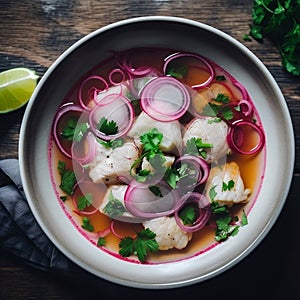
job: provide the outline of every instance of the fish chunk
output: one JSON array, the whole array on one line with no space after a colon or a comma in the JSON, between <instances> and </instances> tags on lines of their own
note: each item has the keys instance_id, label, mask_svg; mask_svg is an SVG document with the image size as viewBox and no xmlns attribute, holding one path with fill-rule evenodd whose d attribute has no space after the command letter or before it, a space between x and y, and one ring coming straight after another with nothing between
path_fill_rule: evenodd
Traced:
<instances>
[{"instance_id":1,"label":"fish chunk","mask_svg":"<svg viewBox=\"0 0 300 300\"><path fill-rule=\"evenodd\" d=\"M180 123L176 120L171 122L160 122L153 119L145 113L143 111L137 118L134 123L128 134L129 137L133 138L138 146L141 146L140 136L146 133L155 128L164 135L160 145L160 149L164 152L173 153L177 153L181 148L182 135L181 131L181 127Z\"/></svg>"},{"instance_id":2,"label":"fish chunk","mask_svg":"<svg viewBox=\"0 0 300 300\"><path fill-rule=\"evenodd\" d=\"M128 182L131 178L130 170L133 163L139 156L139 150L133 141L127 141L120 147L114 148L116 149L108 148L97 142L96 157L94 161L90 164L90 168L89 175L93 182L98 183L103 182L107 184L113 184L122 182Z\"/></svg>"},{"instance_id":3,"label":"fish chunk","mask_svg":"<svg viewBox=\"0 0 300 300\"><path fill-rule=\"evenodd\" d=\"M124 198L126 190L128 186L124 184L116 184L118 185L113 185L109 186L103 198L103 201L99 209L100 212L110 217L111 218L119 220L119 221L135 223L140 223L146 219L142 218L141 218L133 216L132 214L127 211L124 202Z\"/></svg>"},{"instance_id":4,"label":"fish chunk","mask_svg":"<svg viewBox=\"0 0 300 300\"><path fill-rule=\"evenodd\" d=\"M244 183L240 173L239 166L235 162L231 162L225 164L221 166L216 166L211 169L209 178L207 184L205 188L207 197L211 199L211 189L214 189L214 196L213 200L218 202L221 205L231 206L237 203L245 203L249 201L249 196L251 193L251 189L244 187Z\"/></svg>"},{"instance_id":5,"label":"fish chunk","mask_svg":"<svg viewBox=\"0 0 300 300\"><path fill-rule=\"evenodd\" d=\"M230 151L227 140L228 125L223 121L219 119L216 123L216 119L212 117L205 117L203 118L198 118L194 119L189 123L183 136L183 142L185 146L189 140L193 138L200 138L203 143L211 144L213 146L210 148L205 148L206 154L205 160L209 163L217 161L231 152Z\"/></svg>"},{"instance_id":6,"label":"fish chunk","mask_svg":"<svg viewBox=\"0 0 300 300\"><path fill-rule=\"evenodd\" d=\"M185 248L192 237L192 233L182 231L179 227L176 222L175 217L162 217L156 218L148 221L142 222L144 227L149 229L156 234L155 238L159 246L159 250L166 250L174 248L181 249Z\"/></svg>"}]
</instances>

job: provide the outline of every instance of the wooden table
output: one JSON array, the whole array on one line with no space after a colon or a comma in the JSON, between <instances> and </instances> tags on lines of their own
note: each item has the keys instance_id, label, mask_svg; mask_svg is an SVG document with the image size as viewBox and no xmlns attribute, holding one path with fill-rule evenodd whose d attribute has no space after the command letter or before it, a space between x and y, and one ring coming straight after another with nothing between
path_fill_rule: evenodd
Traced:
<instances>
[{"instance_id":1,"label":"wooden table","mask_svg":"<svg viewBox=\"0 0 300 300\"><path fill-rule=\"evenodd\" d=\"M282 69L280 55L276 48L267 40L260 44L253 40L247 42L243 41L243 35L248 33L253 0L217 0L203 1L199 0L183 1L164 0L150 1L127 0L129 1L113 0L108 1L82 0L72 1L22 0L8 1L0 0L0 71L10 68L22 66L34 69L41 76L60 54L80 38L94 30L110 23L127 18L150 15L163 15L185 17L211 25L227 33L247 46L264 63L276 80L284 95L290 111L295 132L296 146L296 158L292 186L285 206L279 218L269 234L257 248L237 265L224 273L205 282L184 288L166 291L145 291L104 284L100 281L83 282L79 279L67 279L61 275L44 273L26 265L8 253L0 252L0 299L82 299L89 296L116 298L149 297L162 297L175 295L179 297L191 297L190 293L196 292L198 297L210 296L215 297L245 298L259 295L259 290L271 298L280 299L287 294L299 295L300 247L299 239L300 227L298 223L300 207L300 162L299 158L300 128L300 79L292 76ZM0 159L18 157L18 141L21 122L25 107L15 112L0 116Z\"/></svg>"}]
</instances>

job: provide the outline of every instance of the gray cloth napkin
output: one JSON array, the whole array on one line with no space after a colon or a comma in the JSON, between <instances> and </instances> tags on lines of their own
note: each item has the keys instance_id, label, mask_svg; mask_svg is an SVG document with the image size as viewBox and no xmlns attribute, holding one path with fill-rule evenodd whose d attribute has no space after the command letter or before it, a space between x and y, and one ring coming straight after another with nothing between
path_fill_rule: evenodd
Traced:
<instances>
[{"instance_id":1,"label":"gray cloth napkin","mask_svg":"<svg viewBox=\"0 0 300 300\"><path fill-rule=\"evenodd\" d=\"M32 265L40 269L50 271L57 271L65 273L80 273L80 275L87 273L70 260L62 253L60 252L44 233L35 219L30 209L24 194L19 171L18 159L7 159L0 161L0 247L4 250L9 252L19 257L27 263Z\"/></svg>"}]
</instances>

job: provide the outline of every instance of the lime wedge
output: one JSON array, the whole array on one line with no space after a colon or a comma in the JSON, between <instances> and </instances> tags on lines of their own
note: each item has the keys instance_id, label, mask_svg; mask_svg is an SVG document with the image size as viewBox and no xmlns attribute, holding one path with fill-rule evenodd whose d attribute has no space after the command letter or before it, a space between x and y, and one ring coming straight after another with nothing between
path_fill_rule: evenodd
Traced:
<instances>
[{"instance_id":1,"label":"lime wedge","mask_svg":"<svg viewBox=\"0 0 300 300\"><path fill-rule=\"evenodd\" d=\"M1 114L16 110L26 104L30 98L37 84L38 75L36 75L34 71L26 68L13 68L8 70L7 70L0 73L0 114Z\"/></svg>"}]
</instances>

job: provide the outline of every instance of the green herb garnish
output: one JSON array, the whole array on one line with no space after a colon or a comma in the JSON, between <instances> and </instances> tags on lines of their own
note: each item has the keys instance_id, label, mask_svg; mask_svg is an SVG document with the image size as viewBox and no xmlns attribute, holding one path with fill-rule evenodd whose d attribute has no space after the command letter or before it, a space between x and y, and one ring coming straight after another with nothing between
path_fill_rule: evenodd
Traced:
<instances>
[{"instance_id":1,"label":"green herb garnish","mask_svg":"<svg viewBox=\"0 0 300 300\"><path fill-rule=\"evenodd\" d=\"M82 220L82 224L81 227L86 230L90 232L93 232L94 231L94 227L90 222L90 220L86 217L85 216Z\"/></svg>"},{"instance_id":2,"label":"green herb garnish","mask_svg":"<svg viewBox=\"0 0 300 300\"><path fill-rule=\"evenodd\" d=\"M63 139L70 141L73 141L80 142L82 138L87 131L89 127L88 123L77 123L77 120L74 118L69 118L67 121L66 125L63 129L60 135Z\"/></svg>"},{"instance_id":3,"label":"green herb garnish","mask_svg":"<svg viewBox=\"0 0 300 300\"><path fill-rule=\"evenodd\" d=\"M233 180L229 180L228 183L223 182L222 185L222 191L227 191L227 190L229 191L233 188L235 183L234 182Z\"/></svg>"},{"instance_id":4,"label":"green herb garnish","mask_svg":"<svg viewBox=\"0 0 300 300\"><path fill-rule=\"evenodd\" d=\"M74 172L66 168L66 163L59 160L58 163L58 169L59 173L61 176L61 183L59 187L66 193L69 195L72 195L73 193L74 186L76 182L76 177Z\"/></svg>"},{"instance_id":5,"label":"green herb garnish","mask_svg":"<svg viewBox=\"0 0 300 300\"><path fill-rule=\"evenodd\" d=\"M206 158L207 153L207 149L209 149L213 147L213 144L203 142L201 138L197 138L193 137L187 141L186 146L185 152L188 154L190 154L196 156L200 155L201 156L204 158Z\"/></svg>"},{"instance_id":6,"label":"green herb garnish","mask_svg":"<svg viewBox=\"0 0 300 300\"><path fill-rule=\"evenodd\" d=\"M118 139L113 139L109 141L104 141L100 139L97 139L98 142L106 148L112 148L113 150L124 145L124 139L120 138L116 138Z\"/></svg>"},{"instance_id":7,"label":"green herb garnish","mask_svg":"<svg viewBox=\"0 0 300 300\"><path fill-rule=\"evenodd\" d=\"M159 197L163 197L163 196L158 186L150 186L148 187L149 189L154 195Z\"/></svg>"},{"instance_id":8,"label":"green herb garnish","mask_svg":"<svg viewBox=\"0 0 300 300\"><path fill-rule=\"evenodd\" d=\"M105 246L106 242L106 241L104 237L100 237L97 242L97 246L102 247L100 246Z\"/></svg>"},{"instance_id":9,"label":"green herb garnish","mask_svg":"<svg viewBox=\"0 0 300 300\"><path fill-rule=\"evenodd\" d=\"M98 130L107 135L113 135L118 133L118 127L116 122L112 120L110 121L104 117L102 117L97 126Z\"/></svg>"},{"instance_id":10,"label":"green herb garnish","mask_svg":"<svg viewBox=\"0 0 300 300\"><path fill-rule=\"evenodd\" d=\"M146 257L149 252L155 252L159 250L159 246L156 240L155 241L156 234L153 232L148 228L147 228L137 233L137 237L135 238L129 237L125 237L120 241L119 246L119 254L124 257L128 257L133 254L138 256L138 258L141 262L145 262Z\"/></svg>"},{"instance_id":11,"label":"green herb garnish","mask_svg":"<svg viewBox=\"0 0 300 300\"><path fill-rule=\"evenodd\" d=\"M277 48L278 48L282 58L282 65L287 71L296 76L300 76L300 0L255 0L252 9L252 23L250 27L249 35L259 41L263 41L264 38L267 38L274 43Z\"/></svg>"},{"instance_id":12,"label":"green herb garnish","mask_svg":"<svg viewBox=\"0 0 300 300\"><path fill-rule=\"evenodd\" d=\"M87 194L83 196L80 196L78 199L77 206L80 211L81 211L90 206L93 202L92 194Z\"/></svg>"},{"instance_id":13,"label":"green herb garnish","mask_svg":"<svg viewBox=\"0 0 300 300\"><path fill-rule=\"evenodd\" d=\"M192 225L196 220L198 216L197 210L195 206L193 205L187 205L179 211L179 216L182 221L184 225Z\"/></svg>"},{"instance_id":14,"label":"green herb garnish","mask_svg":"<svg viewBox=\"0 0 300 300\"><path fill-rule=\"evenodd\" d=\"M103 210L104 212L105 213L112 218L114 218L123 214L126 210L123 205L121 201L114 197L113 193L111 192L110 192L108 200L109 200Z\"/></svg>"}]
</instances>

